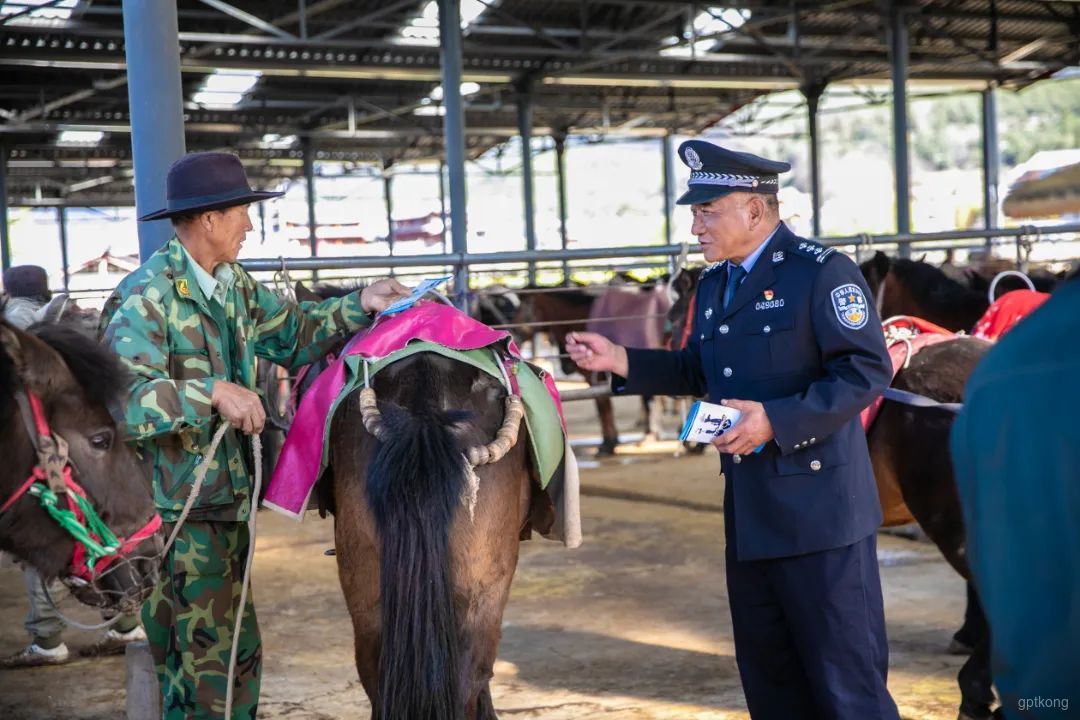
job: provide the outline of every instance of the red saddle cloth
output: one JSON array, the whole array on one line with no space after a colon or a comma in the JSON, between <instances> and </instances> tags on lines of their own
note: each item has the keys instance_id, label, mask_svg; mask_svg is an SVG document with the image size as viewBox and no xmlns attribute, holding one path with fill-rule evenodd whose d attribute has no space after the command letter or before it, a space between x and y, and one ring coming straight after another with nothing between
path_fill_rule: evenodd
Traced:
<instances>
[{"instance_id":1,"label":"red saddle cloth","mask_svg":"<svg viewBox=\"0 0 1080 720\"><path fill-rule=\"evenodd\" d=\"M893 368L892 376L894 380L909 359L925 347L956 338L955 333L935 324L920 318L899 316L882 322L882 328L886 336L888 349ZM885 397L880 396L861 412L861 419L864 430L867 433L879 413Z\"/></svg>"},{"instance_id":2,"label":"red saddle cloth","mask_svg":"<svg viewBox=\"0 0 1080 720\"><path fill-rule=\"evenodd\" d=\"M996 300L987 310L975 326L972 335L978 338L995 341L1008 331L1021 320L1035 310L1050 297L1049 293L1038 292L1032 290L1022 289L1008 292Z\"/></svg>"}]
</instances>

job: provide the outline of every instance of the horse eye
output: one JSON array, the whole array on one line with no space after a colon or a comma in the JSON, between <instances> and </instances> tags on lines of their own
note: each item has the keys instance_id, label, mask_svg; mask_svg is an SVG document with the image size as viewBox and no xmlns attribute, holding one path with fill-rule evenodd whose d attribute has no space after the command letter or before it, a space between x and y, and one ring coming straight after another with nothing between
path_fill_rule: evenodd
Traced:
<instances>
[{"instance_id":1,"label":"horse eye","mask_svg":"<svg viewBox=\"0 0 1080 720\"><path fill-rule=\"evenodd\" d=\"M112 433L108 431L102 431L90 437L89 442L92 447L97 450L106 451L110 449L113 439Z\"/></svg>"}]
</instances>

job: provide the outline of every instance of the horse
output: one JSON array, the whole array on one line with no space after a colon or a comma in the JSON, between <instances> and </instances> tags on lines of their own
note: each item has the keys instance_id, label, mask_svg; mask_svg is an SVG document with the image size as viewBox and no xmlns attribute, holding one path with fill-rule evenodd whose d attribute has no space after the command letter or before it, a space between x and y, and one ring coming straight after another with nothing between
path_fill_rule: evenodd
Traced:
<instances>
[{"instance_id":1,"label":"horse","mask_svg":"<svg viewBox=\"0 0 1080 720\"><path fill-rule=\"evenodd\" d=\"M81 603L124 612L138 608L155 583L161 539L149 485L133 451L124 443L109 408L120 404L126 391L128 375L116 357L94 339L65 324L36 324L24 331L0 317L0 456L5 459L0 475L0 548L36 569L44 579L61 578ZM84 530L93 522L88 507L118 538L119 547L90 564L85 542L77 543L70 529L74 516L64 518L64 526L45 509L53 491L65 487L54 507L66 514L71 504L78 504L84 517L76 523ZM102 540L100 529L89 527Z\"/></svg>"},{"instance_id":2,"label":"horse","mask_svg":"<svg viewBox=\"0 0 1080 720\"><path fill-rule=\"evenodd\" d=\"M869 431L867 439L874 473L878 485L898 484L904 502L919 525L953 568L968 584L968 603L964 626L954 635L954 643L961 640L972 645L971 655L961 669L958 678L961 693L960 720L982 720L991 717L990 707L993 702L989 660L990 637L988 625L973 587L966 554L966 539L962 512L949 452L950 430L956 414L947 407L922 407L886 400ZM915 354L893 380L892 387L919 395L941 404L961 404L967 379L992 343L969 337L959 337L926 347Z\"/></svg>"},{"instance_id":3,"label":"horse","mask_svg":"<svg viewBox=\"0 0 1080 720\"><path fill-rule=\"evenodd\" d=\"M531 292L522 293L522 300L514 321L516 328L515 335L521 340L533 339L538 333L546 333L552 345L558 347L560 367L565 375L579 373L591 380L590 376L582 372L568 356L566 348L566 337L570 332L585 331L588 327L591 312L599 297L583 287L575 289L555 289L545 292L530 287ZM614 454L619 440L612 401L609 395L595 398L601 425L601 444L597 451L597 456L609 456ZM653 411L653 397L643 396L640 422L645 429L646 437L660 437L659 415Z\"/></svg>"},{"instance_id":4,"label":"horse","mask_svg":"<svg viewBox=\"0 0 1080 720\"><path fill-rule=\"evenodd\" d=\"M502 615L518 560L520 535L529 525L534 478L523 435L498 462L472 467L465 457L514 423L502 383L474 367L431 353L420 353L386 366L372 381L382 426L373 426L360 390L344 400L330 427L330 467L322 482L332 487L338 573L354 627L355 659L360 679L372 705L372 720L400 718L495 720L489 684L501 634Z\"/></svg>"},{"instance_id":5,"label":"horse","mask_svg":"<svg viewBox=\"0 0 1080 720\"><path fill-rule=\"evenodd\" d=\"M990 304L986 292L981 292L951 278L938 268L921 261L890 258L879 250L872 258L860 264L860 268L875 301L879 316L884 319L902 315L922 318L954 332L970 331L986 311Z\"/></svg>"},{"instance_id":6,"label":"horse","mask_svg":"<svg viewBox=\"0 0 1080 720\"><path fill-rule=\"evenodd\" d=\"M991 305L989 294L992 279L986 279L984 272L977 268L968 268L950 273L922 261L890 258L879 250L872 258L860 264L860 268L875 300L881 319L899 316L919 317L955 332L970 332ZM1062 279L1046 271L1036 270L1029 276L1035 289L1041 292L1050 292ZM1027 288L1027 283L1017 275L1002 276L995 289L996 298L1012 290Z\"/></svg>"}]
</instances>

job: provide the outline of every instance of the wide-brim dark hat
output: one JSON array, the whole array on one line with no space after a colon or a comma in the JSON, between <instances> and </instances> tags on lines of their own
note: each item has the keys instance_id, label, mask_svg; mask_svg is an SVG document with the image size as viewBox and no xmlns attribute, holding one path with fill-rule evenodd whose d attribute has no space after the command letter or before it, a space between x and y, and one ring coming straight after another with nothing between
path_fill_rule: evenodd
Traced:
<instances>
[{"instance_id":1,"label":"wide-brim dark hat","mask_svg":"<svg viewBox=\"0 0 1080 720\"><path fill-rule=\"evenodd\" d=\"M189 153L172 164L168 172L166 208L139 217L141 221L164 219L180 214L221 209L282 196L284 192L257 191L250 187L243 165L235 154L218 152Z\"/></svg>"},{"instance_id":2,"label":"wide-brim dark hat","mask_svg":"<svg viewBox=\"0 0 1080 720\"><path fill-rule=\"evenodd\" d=\"M792 169L789 163L769 160L749 153L727 149L702 140L688 140L681 144L678 150L679 157L691 170L687 190L675 203L682 205L702 205L734 192L748 192L760 194L777 194L779 187L778 175Z\"/></svg>"}]
</instances>

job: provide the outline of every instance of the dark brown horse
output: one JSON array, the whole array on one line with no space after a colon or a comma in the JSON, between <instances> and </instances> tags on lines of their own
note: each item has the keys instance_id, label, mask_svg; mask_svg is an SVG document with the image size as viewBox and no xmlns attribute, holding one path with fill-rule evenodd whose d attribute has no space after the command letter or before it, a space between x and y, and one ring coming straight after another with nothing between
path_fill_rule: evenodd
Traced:
<instances>
[{"instance_id":1,"label":"dark brown horse","mask_svg":"<svg viewBox=\"0 0 1080 720\"><path fill-rule=\"evenodd\" d=\"M560 366L564 374L582 373L591 384L596 380L581 372L569 357L566 348L566 336L571 332L586 331L592 308L599 297L584 289L566 290L554 289L549 292L522 292L520 305L514 319L516 336L521 340L528 340L541 333L547 334L551 344L558 348ZM602 441L598 451L598 455L612 455L619 442L618 432L612 401L607 395L595 399L600 420ZM661 431L659 413L653 412L653 397L643 395L641 421L648 437L659 437Z\"/></svg>"},{"instance_id":2,"label":"dark brown horse","mask_svg":"<svg viewBox=\"0 0 1080 720\"><path fill-rule=\"evenodd\" d=\"M919 317L956 332L970 332L990 306L989 292L994 275L987 278L985 267L996 268L1005 266L995 264L953 271L953 275L963 278L962 282L939 268L921 261L891 258L879 251L870 259L862 263L860 268L875 299L880 316L883 320L900 315ZM1034 270L1029 276L1037 290L1049 293L1062 278L1042 270ZM1022 278L1013 275L1002 277L994 289L996 298L1010 291L1029 287Z\"/></svg>"},{"instance_id":3,"label":"dark brown horse","mask_svg":"<svg viewBox=\"0 0 1080 720\"><path fill-rule=\"evenodd\" d=\"M860 265L863 274L882 320L901 315L919 317L955 332L971 330L989 307L987 292L975 290L949 277L941 270L927 263L913 260L890 258L878 250L873 257Z\"/></svg>"},{"instance_id":4,"label":"dark brown horse","mask_svg":"<svg viewBox=\"0 0 1080 720\"><path fill-rule=\"evenodd\" d=\"M331 494L339 575L354 629L356 664L375 719L490 720L496 718L489 687L501 633L502 616L518 560L519 536L531 526L543 527L542 509L531 514L533 474L526 450L525 430L499 461L474 467L465 458L514 422L502 383L475 368L431 353L420 353L391 364L373 378L374 395L366 412L362 390L344 400L331 425L330 468L322 484ZM381 417L372 422L370 406L376 398Z\"/></svg>"},{"instance_id":5,"label":"dark brown horse","mask_svg":"<svg viewBox=\"0 0 1080 720\"><path fill-rule=\"evenodd\" d=\"M108 408L120 406L126 389L127 374L113 354L91 338L66 325L42 324L23 331L0 319L0 455L4 460L0 475L0 505L17 494L40 461L29 431L35 424L22 398L37 397L53 437L65 440L75 482L81 486L98 515L115 535L126 538L146 526L155 515L149 486L133 452L125 444ZM139 606L155 580L160 536L154 535L136 546L127 556L113 562L88 583L71 577L75 539L53 519L35 496L26 491L0 517L0 548L37 569L44 579L59 577L72 586L77 598L90 605L127 610ZM61 498L57 506L67 508L67 501Z\"/></svg>"},{"instance_id":6,"label":"dark brown horse","mask_svg":"<svg viewBox=\"0 0 1080 720\"><path fill-rule=\"evenodd\" d=\"M891 482L899 486L904 501L919 525L940 550L948 562L968 583L968 606L963 627L955 638L973 647L973 652L962 668L958 677L962 698L959 717L963 720L981 720L991 717L992 694L989 660L989 633L985 617L974 591L967 561L964 523L949 452L949 437L955 414L948 409L916 406L886 400L868 435L868 443L875 476L879 485ZM939 403L961 403L967 378L992 344L975 338L962 337L923 348L895 378L891 387L911 392Z\"/></svg>"}]
</instances>

